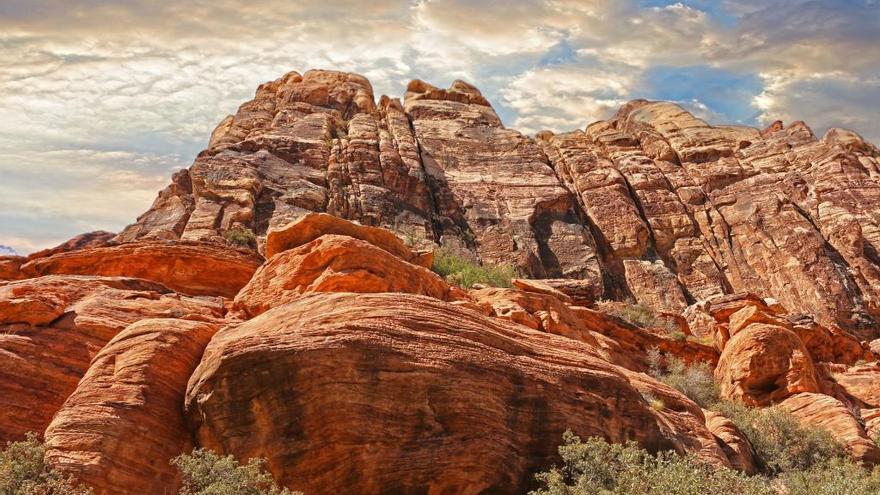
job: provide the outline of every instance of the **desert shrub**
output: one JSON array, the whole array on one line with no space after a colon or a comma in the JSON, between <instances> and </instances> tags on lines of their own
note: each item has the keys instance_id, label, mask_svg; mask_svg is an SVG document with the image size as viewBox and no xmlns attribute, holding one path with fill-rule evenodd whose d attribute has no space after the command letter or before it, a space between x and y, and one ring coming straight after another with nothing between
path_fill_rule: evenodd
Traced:
<instances>
[{"instance_id":1,"label":"desert shrub","mask_svg":"<svg viewBox=\"0 0 880 495\"><path fill-rule=\"evenodd\" d=\"M519 275L515 266L507 264L495 265L481 265L469 258L466 254L447 247L441 247L434 252L433 271L447 279L451 283L467 288L471 288L476 284L481 284L493 287L511 287L511 281Z\"/></svg>"},{"instance_id":2,"label":"desert shrub","mask_svg":"<svg viewBox=\"0 0 880 495\"><path fill-rule=\"evenodd\" d=\"M564 434L564 444L558 449L564 465L535 475L541 487L530 495L729 495L734 493L748 495L769 495L775 493L763 479L749 477L728 469L711 467L691 457L683 457L667 451L653 456L633 443L613 445L597 438L590 438L584 442L570 431Z\"/></svg>"},{"instance_id":3,"label":"desert shrub","mask_svg":"<svg viewBox=\"0 0 880 495\"><path fill-rule=\"evenodd\" d=\"M667 356L664 368L663 363L664 359L658 348L651 348L648 353L649 373L657 379L678 390L704 409L716 404L719 400L719 388L715 380L710 366L704 362L695 363L688 365L681 359L675 356Z\"/></svg>"},{"instance_id":4,"label":"desert shrub","mask_svg":"<svg viewBox=\"0 0 880 495\"><path fill-rule=\"evenodd\" d=\"M730 402L720 402L715 408L731 420L749 440L754 448L758 463L764 472L771 475L794 470L808 470L827 463L833 459L843 457L844 453L842 448L827 431L802 425L794 416L777 406L758 409L748 407L740 403Z\"/></svg>"},{"instance_id":5,"label":"desert shrub","mask_svg":"<svg viewBox=\"0 0 880 495\"><path fill-rule=\"evenodd\" d=\"M678 325L674 322L656 315L654 311L648 306L634 302L630 300L623 302L616 302L601 300L596 302L596 308L601 311L615 316L638 327L647 328L658 328L666 330L670 337L682 341L686 339L686 335L681 331Z\"/></svg>"},{"instance_id":6,"label":"desert shrub","mask_svg":"<svg viewBox=\"0 0 880 495\"><path fill-rule=\"evenodd\" d=\"M880 467L870 471L848 460L842 459L833 459L806 470L800 470L786 473L781 477L789 495L875 495L880 493Z\"/></svg>"},{"instance_id":7,"label":"desert shrub","mask_svg":"<svg viewBox=\"0 0 880 495\"><path fill-rule=\"evenodd\" d=\"M0 494L5 495L91 495L92 489L76 485L71 478L63 476L45 463L44 458L46 451L44 444L40 442L35 434L29 433L24 441L14 442L9 442L5 450L0 451Z\"/></svg>"},{"instance_id":8,"label":"desert shrub","mask_svg":"<svg viewBox=\"0 0 880 495\"><path fill-rule=\"evenodd\" d=\"M250 459L246 465L239 464L232 455L222 456L205 449L196 449L190 454L183 454L171 460L171 464L177 468L181 475L182 481L181 495L302 495L297 492L292 492L285 488L278 488L271 475L265 471L265 459Z\"/></svg>"},{"instance_id":9,"label":"desert shrub","mask_svg":"<svg viewBox=\"0 0 880 495\"><path fill-rule=\"evenodd\" d=\"M243 227L235 227L226 231L223 236L229 244L242 247L256 247L256 236L251 230Z\"/></svg>"}]
</instances>

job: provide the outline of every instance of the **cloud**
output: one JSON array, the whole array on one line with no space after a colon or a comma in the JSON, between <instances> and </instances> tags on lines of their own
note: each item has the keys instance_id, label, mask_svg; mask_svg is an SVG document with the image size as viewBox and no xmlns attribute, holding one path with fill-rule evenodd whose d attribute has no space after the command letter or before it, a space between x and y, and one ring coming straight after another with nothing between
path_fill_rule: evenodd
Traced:
<instances>
[{"instance_id":1,"label":"cloud","mask_svg":"<svg viewBox=\"0 0 880 495\"><path fill-rule=\"evenodd\" d=\"M578 128L611 114L623 101L638 97L676 100L712 122L805 119L818 130L841 125L855 128L871 139L880 140L880 132L874 122L879 95L877 62L880 58L880 8L876 0L685 1L639 0L379 0L374 2L313 0L248 2L244 0L6 0L0 3L0 174L0 241L27 252L83 230L120 228L144 210L175 168L186 166L206 142L213 125L252 96L256 86L294 69L329 68L359 72L372 80L376 94L401 95L409 79L418 78L443 86L460 77L476 83L495 105L505 122L527 132Z\"/></svg>"}]
</instances>

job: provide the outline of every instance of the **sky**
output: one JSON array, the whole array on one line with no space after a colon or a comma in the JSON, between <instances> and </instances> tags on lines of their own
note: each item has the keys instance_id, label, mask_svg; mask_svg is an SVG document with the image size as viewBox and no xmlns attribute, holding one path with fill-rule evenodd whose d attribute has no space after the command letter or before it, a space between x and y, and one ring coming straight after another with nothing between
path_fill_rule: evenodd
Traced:
<instances>
[{"instance_id":1,"label":"sky","mask_svg":"<svg viewBox=\"0 0 880 495\"><path fill-rule=\"evenodd\" d=\"M418 78L444 88L457 78L476 84L494 105L506 126L526 132L572 130L611 116L620 105L636 97L676 101L709 122L763 126L775 120L805 120L820 135L830 127L848 127L880 144L880 0L698 0L675 2L656 0L379 0L371 2L322 0L0 0L0 242L24 254L59 243L79 233L95 230L118 231L147 209L175 170L189 166L219 121L253 96L256 86L289 72L320 68L359 72L371 80L376 95L401 96L409 80Z\"/></svg>"}]
</instances>

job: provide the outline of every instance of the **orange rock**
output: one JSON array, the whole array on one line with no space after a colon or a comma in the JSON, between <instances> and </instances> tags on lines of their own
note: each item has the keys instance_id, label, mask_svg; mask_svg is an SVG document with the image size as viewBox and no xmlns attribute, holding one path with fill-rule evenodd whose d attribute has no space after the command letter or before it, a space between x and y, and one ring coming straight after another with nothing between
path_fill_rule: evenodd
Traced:
<instances>
[{"instance_id":1,"label":"orange rock","mask_svg":"<svg viewBox=\"0 0 880 495\"><path fill-rule=\"evenodd\" d=\"M136 279L71 276L48 276L0 285L0 442L22 439L27 432L43 432L54 414L75 388L93 358L109 340L128 325L144 318L178 318L216 320L222 317L224 310L221 302L217 299L182 297L157 284Z\"/></svg>"},{"instance_id":2,"label":"orange rock","mask_svg":"<svg viewBox=\"0 0 880 495\"><path fill-rule=\"evenodd\" d=\"M563 431L569 428L583 437L598 435L616 442L633 439L652 450L671 448L723 462L724 456L708 431L699 408L662 384L605 362L593 348L573 340L531 330L434 299L406 294L344 294L309 294L237 326L225 328L213 338L189 384L186 409L200 445L243 458L267 456L269 469L282 484L311 493L495 493L515 493L531 485L531 472L557 462L556 447ZM662 411L652 408L640 392L654 389L670 404Z\"/></svg>"},{"instance_id":3,"label":"orange rock","mask_svg":"<svg viewBox=\"0 0 880 495\"><path fill-rule=\"evenodd\" d=\"M0 281L9 280L16 280L25 278L25 274L21 273L20 268L27 260L27 258L19 256L0 256Z\"/></svg>"},{"instance_id":4,"label":"orange rock","mask_svg":"<svg viewBox=\"0 0 880 495\"><path fill-rule=\"evenodd\" d=\"M757 470L752 445L748 439L731 420L717 411L704 410L707 428L713 434L729 460L732 468L748 474L755 474Z\"/></svg>"},{"instance_id":5,"label":"orange rock","mask_svg":"<svg viewBox=\"0 0 880 495\"><path fill-rule=\"evenodd\" d=\"M244 286L262 262L260 256L222 246L204 243L186 242L143 241L139 242L65 252L33 260L22 266L22 271L30 276L58 274L120 276L141 278L161 283L178 292L194 295L219 295L231 298Z\"/></svg>"},{"instance_id":6,"label":"orange rock","mask_svg":"<svg viewBox=\"0 0 880 495\"><path fill-rule=\"evenodd\" d=\"M92 487L97 495L119 494L176 493L179 481L175 470L169 463L170 459L193 448L191 438L185 424L181 409L188 379L197 365L205 346L218 328L217 324L171 319L145 319L130 325L110 341L95 357L85 376L46 429L47 461L63 473L73 475L79 482Z\"/></svg>"},{"instance_id":7,"label":"orange rock","mask_svg":"<svg viewBox=\"0 0 880 495\"><path fill-rule=\"evenodd\" d=\"M833 379L844 389L846 394L858 400L868 408L880 408L880 367L876 363L867 365L850 368L846 371L841 373L833 373Z\"/></svg>"},{"instance_id":8,"label":"orange rock","mask_svg":"<svg viewBox=\"0 0 880 495\"><path fill-rule=\"evenodd\" d=\"M815 369L809 354L803 343L794 332L783 327L764 324L752 324L732 337L722 352L715 373L723 396L730 399L738 399L749 405L764 406L784 399L793 394L801 392L819 392L819 387Z\"/></svg>"},{"instance_id":9,"label":"orange rock","mask_svg":"<svg viewBox=\"0 0 880 495\"><path fill-rule=\"evenodd\" d=\"M401 292L425 295L443 300L449 299L453 290L441 277L427 269L408 263L365 241L341 235L324 235L298 247L284 251L274 256L260 268L235 299L234 308L241 311L249 317L256 316L274 307L279 306L309 292Z\"/></svg>"},{"instance_id":10,"label":"orange rock","mask_svg":"<svg viewBox=\"0 0 880 495\"><path fill-rule=\"evenodd\" d=\"M587 308L565 304L553 295L510 289L491 288L471 291L469 295L486 314L515 322L530 328L556 334L587 343L597 348L608 361L635 371L648 371L647 351L656 347L662 352L675 355L687 362L705 362L715 366L718 356L713 348L687 340L680 340L631 325L615 317Z\"/></svg>"},{"instance_id":11,"label":"orange rock","mask_svg":"<svg viewBox=\"0 0 880 495\"><path fill-rule=\"evenodd\" d=\"M361 225L335 216L322 213L309 213L282 227L270 230L267 235L266 242L266 258L270 259L278 253L304 245L324 235L331 234L346 236L362 240L382 249L401 259L430 269L434 257L427 255L414 253L399 237L389 230L382 228Z\"/></svg>"},{"instance_id":12,"label":"orange rock","mask_svg":"<svg viewBox=\"0 0 880 495\"><path fill-rule=\"evenodd\" d=\"M864 428L845 405L835 398L823 394L813 393L799 393L781 402L781 407L790 412L804 424L826 430L839 442L843 445L849 455L855 460L872 465L880 463L880 449L872 440L868 438Z\"/></svg>"}]
</instances>

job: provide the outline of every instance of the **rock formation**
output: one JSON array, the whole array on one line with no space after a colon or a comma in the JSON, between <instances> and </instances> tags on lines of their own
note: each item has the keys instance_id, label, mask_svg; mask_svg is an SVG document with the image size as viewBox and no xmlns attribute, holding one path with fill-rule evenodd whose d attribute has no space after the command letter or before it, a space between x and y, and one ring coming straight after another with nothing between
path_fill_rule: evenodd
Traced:
<instances>
[{"instance_id":1,"label":"rock formation","mask_svg":"<svg viewBox=\"0 0 880 495\"><path fill-rule=\"evenodd\" d=\"M710 125L671 103L637 100L624 105L614 117L565 134L542 132L533 138L506 128L480 90L459 80L446 90L413 80L402 101L383 96L376 101L368 80L355 74L310 70L261 85L254 98L218 125L191 168L177 172L149 210L119 234L92 232L27 257L0 254L0 441L21 439L29 430L45 435L50 463L103 493L132 494L173 492L178 481L167 460L198 445L240 458L265 457L276 480L307 493L520 493L532 487L531 473L555 462L562 431L690 453L713 464L754 472L757 464L749 442L728 418L700 406L650 375L650 350L712 368L724 397L760 407L779 404L809 426L835 432L852 457L868 464L880 462L880 450L869 440L880 432L880 257L880 150L851 132L833 128L820 139L802 122L759 129ZM461 289L430 270L435 248L478 263L515 265L521 276L508 288ZM610 313L632 307L663 317L637 324Z\"/></svg>"}]
</instances>

